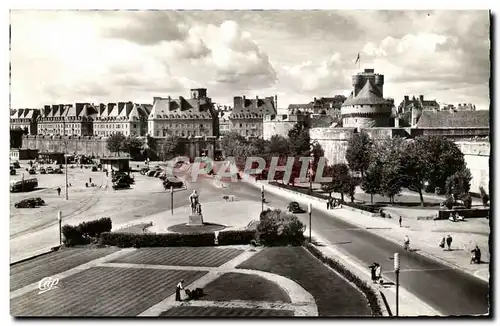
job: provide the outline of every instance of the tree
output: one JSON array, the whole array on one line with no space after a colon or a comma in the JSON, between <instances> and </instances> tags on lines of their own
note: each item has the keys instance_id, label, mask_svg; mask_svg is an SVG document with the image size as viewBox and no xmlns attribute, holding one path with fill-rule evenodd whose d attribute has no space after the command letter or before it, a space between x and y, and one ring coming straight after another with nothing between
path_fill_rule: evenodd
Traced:
<instances>
[{"instance_id":1,"label":"tree","mask_svg":"<svg viewBox=\"0 0 500 326\"><path fill-rule=\"evenodd\" d=\"M293 128L289 130L288 134L289 140L289 154L292 156L308 156L310 152L310 143L309 129L302 123L296 123Z\"/></svg>"},{"instance_id":2,"label":"tree","mask_svg":"<svg viewBox=\"0 0 500 326\"><path fill-rule=\"evenodd\" d=\"M345 156L348 163L349 168L353 171L361 173L363 179L365 172L368 168L370 164L372 156L373 148L373 143L369 136L364 132L354 134L349 140L347 147Z\"/></svg>"},{"instance_id":3,"label":"tree","mask_svg":"<svg viewBox=\"0 0 500 326\"><path fill-rule=\"evenodd\" d=\"M425 138L418 137L417 139L404 142L402 147L400 165L401 163L401 172L404 186L410 190L418 193L420 198L421 205L424 206L423 190L425 186L425 182L429 179L432 170L428 160L427 142Z\"/></svg>"},{"instance_id":4,"label":"tree","mask_svg":"<svg viewBox=\"0 0 500 326\"><path fill-rule=\"evenodd\" d=\"M236 156L237 153L236 153L239 147L248 144L247 140L242 136L238 133L234 131L233 131L223 136L222 140L221 138L221 147L226 157L232 156Z\"/></svg>"},{"instance_id":5,"label":"tree","mask_svg":"<svg viewBox=\"0 0 500 326\"><path fill-rule=\"evenodd\" d=\"M483 204L484 207L488 206L489 199L490 199L488 194L486 192L484 188L485 187L480 186L479 188L481 197Z\"/></svg>"},{"instance_id":6,"label":"tree","mask_svg":"<svg viewBox=\"0 0 500 326\"><path fill-rule=\"evenodd\" d=\"M341 201L344 202L344 193L348 192L352 179L349 173L349 170L347 165L343 163L338 163L340 164L335 164L331 166L331 175L328 175L333 178L331 182L322 185L322 189L330 193L333 192L337 192L341 194Z\"/></svg>"},{"instance_id":7,"label":"tree","mask_svg":"<svg viewBox=\"0 0 500 326\"><path fill-rule=\"evenodd\" d=\"M435 187L441 188L441 190L445 190L446 181L449 177L457 172L466 168L466 165L463 154L454 142L441 136L423 136L426 153L426 159L429 165L429 172L428 176L429 188L425 190L433 192Z\"/></svg>"},{"instance_id":8,"label":"tree","mask_svg":"<svg viewBox=\"0 0 500 326\"><path fill-rule=\"evenodd\" d=\"M366 170L364 178L362 179L361 188L365 193L370 194L371 198L371 202L373 205L373 195L381 192L381 182L383 170L382 166L377 162L373 164Z\"/></svg>"},{"instance_id":9,"label":"tree","mask_svg":"<svg viewBox=\"0 0 500 326\"><path fill-rule=\"evenodd\" d=\"M171 136L167 137L158 150L160 158L163 160L165 160L171 155L175 154L179 154L180 146L179 138L175 136Z\"/></svg>"},{"instance_id":10,"label":"tree","mask_svg":"<svg viewBox=\"0 0 500 326\"><path fill-rule=\"evenodd\" d=\"M142 141L138 139L139 138L133 136L129 136L123 141L121 150L130 154L131 158L135 158L140 155L143 145Z\"/></svg>"},{"instance_id":11,"label":"tree","mask_svg":"<svg viewBox=\"0 0 500 326\"><path fill-rule=\"evenodd\" d=\"M280 135L273 135L266 144L267 145L264 152L269 155L272 156L286 155L290 146L289 144L289 140L284 137Z\"/></svg>"},{"instance_id":12,"label":"tree","mask_svg":"<svg viewBox=\"0 0 500 326\"><path fill-rule=\"evenodd\" d=\"M470 170L467 168L458 171L452 175L447 178L445 187L447 195L451 195L455 198L460 198L464 195L469 193L470 189L470 184L472 177Z\"/></svg>"},{"instance_id":13,"label":"tree","mask_svg":"<svg viewBox=\"0 0 500 326\"><path fill-rule=\"evenodd\" d=\"M343 192L345 192L348 196L350 198L351 202L354 202L355 198L355 190L357 185L354 178L351 177L353 176L349 176L349 177L345 183L343 185Z\"/></svg>"},{"instance_id":14,"label":"tree","mask_svg":"<svg viewBox=\"0 0 500 326\"><path fill-rule=\"evenodd\" d=\"M380 143L377 147L376 154L374 160L383 167L382 172L382 176L380 184L380 195L389 197L391 203L394 203L394 197L401 192L401 189L404 183L404 179L401 173L401 155L403 139L401 138L394 138Z\"/></svg>"},{"instance_id":15,"label":"tree","mask_svg":"<svg viewBox=\"0 0 500 326\"><path fill-rule=\"evenodd\" d=\"M106 147L109 151L113 153L117 153L119 157L119 155L122 150L124 141L126 139L124 135L120 133L116 133L107 138L106 143Z\"/></svg>"}]
</instances>

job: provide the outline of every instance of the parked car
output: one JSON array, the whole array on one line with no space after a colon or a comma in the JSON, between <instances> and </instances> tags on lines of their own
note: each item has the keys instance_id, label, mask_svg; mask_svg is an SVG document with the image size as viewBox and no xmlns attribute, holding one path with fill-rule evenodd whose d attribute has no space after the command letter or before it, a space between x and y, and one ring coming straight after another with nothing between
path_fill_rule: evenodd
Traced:
<instances>
[{"instance_id":1,"label":"parked car","mask_svg":"<svg viewBox=\"0 0 500 326\"><path fill-rule=\"evenodd\" d=\"M118 182L114 182L112 187L113 187L114 190L121 189L126 189L130 188L130 184L127 182L122 178L116 181Z\"/></svg>"},{"instance_id":2,"label":"parked car","mask_svg":"<svg viewBox=\"0 0 500 326\"><path fill-rule=\"evenodd\" d=\"M125 177L129 177L127 173L123 172L115 172L112 177L112 182L117 182L120 178Z\"/></svg>"},{"instance_id":3,"label":"parked car","mask_svg":"<svg viewBox=\"0 0 500 326\"><path fill-rule=\"evenodd\" d=\"M290 202L287 208L289 212L296 214L299 213L303 213L306 211L300 207L299 203L295 202Z\"/></svg>"},{"instance_id":4,"label":"parked car","mask_svg":"<svg viewBox=\"0 0 500 326\"><path fill-rule=\"evenodd\" d=\"M121 175L116 177L116 176L111 180L116 183L122 182L125 182L129 184L134 184L135 182L135 180L128 175L126 173L125 175Z\"/></svg>"},{"instance_id":5,"label":"parked car","mask_svg":"<svg viewBox=\"0 0 500 326\"><path fill-rule=\"evenodd\" d=\"M47 166L46 173L49 174L53 174L54 173L54 169L53 168L49 166L48 168Z\"/></svg>"},{"instance_id":6,"label":"parked car","mask_svg":"<svg viewBox=\"0 0 500 326\"><path fill-rule=\"evenodd\" d=\"M182 188L184 185L183 181L174 176L172 177L168 177L163 181L163 185L165 189L165 190L169 190L171 187L176 188Z\"/></svg>"},{"instance_id":7,"label":"parked car","mask_svg":"<svg viewBox=\"0 0 500 326\"><path fill-rule=\"evenodd\" d=\"M18 161L13 161L12 164L15 169L19 169L20 167L20 165Z\"/></svg>"},{"instance_id":8,"label":"parked car","mask_svg":"<svg viewBox=\"0 0 500 326\"><path fill-rule=\"evenodd\" d=\"M15 169L11 167L10 170L10 175L16 175L16 173L17 173Z\"/></svg>"},{"instance_id":9,"label":"parked car","mask_svg":"<svg viewBox=\"0 0 500 326\"><path fill-rule=\"evenodd\" d=\"M44 167L40 167L39 169L39 173L42 174L46 174L46 171Z\"/></svg>"},{"instance_id":10,"label":"parked car","mask_svg":"<svg viewBox=\"0 0 500 326\"><path fill-rule=\"evenodd\" d=\"M37 206L41 206L45 205L45 204L44 200L39 197L35 198L28 198L15 203L15 208L33 208Z\"/></svg>"},{"instance_id":11,"label":"parked car","mask_svg":"<svg viewBox=\"0 0 500 326\"><path fill-rule=\"evenodd\" d=\"M93 172L97 172L98 171L98 167L96 166L92 166L91 172L92 171Z\"/></svg>"},{"instance_id":12,"label":"parked car","mask_svg":"<svg viewBox=\"0 0 500 326\"><path fill-rule=\"evenodd\" d=\"M144 175L150 170L147 168L142 168L140 171L141 174Z\"/></svg>"},{"instance_id":13,"label":"parked car","mask_svg":"<svg viewBox=\"0 0 500 326\"><path fill-rule=\"evenodd\" d=\"M55 170L54 168L54 173L57 174L63 174L63 172L61 168L56 168Z\"/></svg>"},{"instance_id":14,"label":"parked car","mask_svg":"<svg viewBox=\"0 0 500 326\"><path fill-rule=\"evenodd\" d=\"M155 175L157 171L151 170L149 171L145 174L149 177L154 177L154 175Z\"/></svg>"},{"instance_id":15,"label":"parked car","mask_svg":"<svg viewBox=\"0 0 500 326\"><path fill-rule=\"evenodd\" d=\"M162 171L155 171L154 177L157 178L164 172Z\"/></svg>"},{"instance_id":16,"label":"parked car","mask_svg":"<svg viewBox=\"0 0 500 326\"><path fill-rule=\"evenodd\" d=\"M34 168L30 168L29 170L28 168L28 173L31 174L36 174L36 170Z\"/></svg>"}]
</instances>

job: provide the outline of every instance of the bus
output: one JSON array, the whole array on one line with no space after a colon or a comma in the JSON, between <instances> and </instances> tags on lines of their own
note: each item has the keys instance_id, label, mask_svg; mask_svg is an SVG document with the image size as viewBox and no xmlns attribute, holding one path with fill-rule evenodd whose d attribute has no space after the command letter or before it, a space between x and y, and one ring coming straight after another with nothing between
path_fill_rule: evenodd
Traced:
<instances>
[{"instance_id":1,"label":"bus","mask_svg":"<svg viewBox=\"0 0 500 326\"><path fill-rule=\"evenodd\" d=\"M30 178L28 179L11 181L10 186L10 191L13 192L22 192L31 191L38 187L38 182L37 178Z\"/></svg>"}]
</instances>

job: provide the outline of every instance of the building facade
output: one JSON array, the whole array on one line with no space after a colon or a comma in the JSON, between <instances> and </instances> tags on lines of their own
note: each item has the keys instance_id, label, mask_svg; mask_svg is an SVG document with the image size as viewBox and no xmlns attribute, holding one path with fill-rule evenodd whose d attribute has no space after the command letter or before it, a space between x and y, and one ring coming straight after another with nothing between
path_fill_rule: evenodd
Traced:
<instances>
[{"instance_id":1,"label":"building facade","mask_svg":"<svg viewBox=\"0 0 500 326\"><path fill-rule=\"evenodd\" d=\"M211 100L207 95L207 89L191 89L191 98L187 99L180 97L178 99L155 97L151 111L148 118L148 134L153 137L159 137L176 136L184 138L193 137L214 136L218 136L219 130L218 115Z\"/></svg>"},{"instance_id":2,"label":"building facade","mask_svg":"<svg viewBox=\"0 0 500 326\"><path fill-rule=\"evenodd\" d=\"M37 135L37 120L40 113L40 109L15 109L10 111L10 129L18 129L23 131L23 133L31 135Z\"/></svg>"},{"instance_id":3,"label":"building facade","mask_svg":"<svg viewBox=\"0 0 500 326\"><path fill-rule=\"evenodd\" d=\"M346 99L346 97L342 95L337 95L333 97L328 97L314 98L312 102L305 104L290 104L288 108L288 114L294 114L297 112L304 112L312 114L323 114L329 115L335 118L340 118L341 114L341 107L343 103Z\"/></svg>"},{"instance_id":4,"label":"building facade","mask_svg":"<svg viewBox=\"0 0 500 326\"><path fill-rule=\"evenodd\" d=\"M152 107L152 105L144 104L140 104L129 102L120 102L116 103L100 104L98 108L98 113L94 121L94 135L96 136L107 137L119 133L123 134L125 136L141 137L147 135L148 131L148 117Z\"/></svg>"},{"instance_id":5,"label":"building facade","mask_svg":"<svg viewBox=\"0 0 500 326\"><path fill-rule=\"evenodd\" d=\"M277 96L271 97L248 99L244 96L234 97L234 107L229 117L230 123L230 130L239 134L245 137L256 137L260 138L263 137L264 132L263 128L264 116L269 115L277 115L277 110L276 108Z\"/></svg>"},{"instance_id":6,"label":"building facade","mask_svg":"<svg viewBox=\"0 0 500 326\"><path fill-rule=\"evenodd\" d=\"M354 75L352 79L353 89L350 95L342 105L341 110L342 123L344 128L360 128L383 127L388 127L393 126L394 120L392 117L394 104L389 100L384 99L383 94L384 76L380 74L376 74L373 69L365 69L364 72Z\"/></svg>"},{"instance_id":7,"label":"building facade","mask_svg":"<svg viewBox=\"0 0 500 326\"><path fill-rule=\"evenodd\" d=\"M425 100L424 95L420 95L417 97L414 96L410 99L409 95L405 95L402 101L399 105L397 111L398 115L404 119L406 124L415 127L418 122L423 111L440 111L440 106L436 100Z\"/></svg>"},{"instance_id":8,"label":"building facade","mask_svg":"<svg viewBox=\"0 0 500 326\"><path fill-rule=\"evenodd\" d=\"M263 125L263 139L268 140L274 135L279 135L288 138L288 132L293 128L296 123L301 123L308 127L310 126L310 119L311 115L308 113L304 113L300 112L298 113L289 115L285 114L265 115Z\"/></svg>"},{"instance_id":9,"label":"building facade","mask_svg":"<svg viewBox=\"0 0 500 326\"><path fill-rule=\"evenodd\" d=\"M98 112L92 104L86 103L76 103L73 105L69 104L47 105L43 108L37 122L37 135L57 135L80 136L93 136L93 120Z\"/></svg>"}]
</instances>

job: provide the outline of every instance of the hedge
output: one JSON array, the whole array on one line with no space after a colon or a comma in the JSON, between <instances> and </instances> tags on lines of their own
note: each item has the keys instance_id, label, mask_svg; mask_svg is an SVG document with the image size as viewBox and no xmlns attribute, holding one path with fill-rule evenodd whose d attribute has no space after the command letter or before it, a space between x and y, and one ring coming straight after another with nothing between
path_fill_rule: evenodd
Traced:
<instances>
[{"instance_id":1,"label":"hedge","mask_svg":"<svg viewBox=\"0 0 500 326\"><path fill-rule=\"evenodd\" d=\"M63 238L63 243L67 246L71 246L85 244L89 243L88 239L84 238L82 234L77 226L65 225L62 228L62 232L64 239Z\"/></svg>"},{"instance_id":2,"label":"hedge","mask_svg":"<svg viewBox=\"0 0 500 326\"><path fill-rule=\"evenodd\" d=\"M215 232L199 233L189 233L185 234L171 233L160 234L150 233L138 234L114 232L106 232L101 234L100 239L100 244L121 247L134 247L138 248L143 247L165 247L188 246L194 247L201 246L211 246L215 245Z\"/></svg>"},{"instance_id":3,"label":"hedge","mask_svg":"<svg viewBox=\"0 0 500 326\"><path fill-rule=\"evenodd\" d=\"M311 254L330 267L341 274L343 276L349 281L355 284L366 296L373 314L375 316L383 316L382 310L377 295L373 289L364 281L354 274L339 262L331 258L327 257L319 250L315 246L310 243L306 243L305 247Z\"/></svg>"},{"instance_id":4,"label":"hedge","mask_svg":"<svg viewBox=\"0 0 500 326\"><path fill-rule=\"evenodd\" d=\"M342 205L348 206L353 208L366 211L372 213L379 213L380 208L375 206L367 205L362 204L353 202L342 202Z\"/></svg>"},{"instance_id":5,"label":"hedge","mask_svg":"<svg viewBox=\"0 0 500 326\"><path fill-rule=\"evenodd\" d=\"M252 240L254 240L256 236L256 230L230 230L226 231L220 231L218 235L218 245L227 245L246 244L250 244Z\"/></svg>"},{"instance_id":6,"label":"hedge","mask_svg":"<svg viewBox=\"0 0 500 326\"><path fill-rule=\"evenodd\" d=\"M112 223L111 218L108 217L97 220L83 222L76 226L66 225L62 226L62 232L64 236L64 241L63 241L66 246L70 246L90 243L92 238L97 238L102 233L111 231L112 227Z\"/></svg>"}]
</instances>

